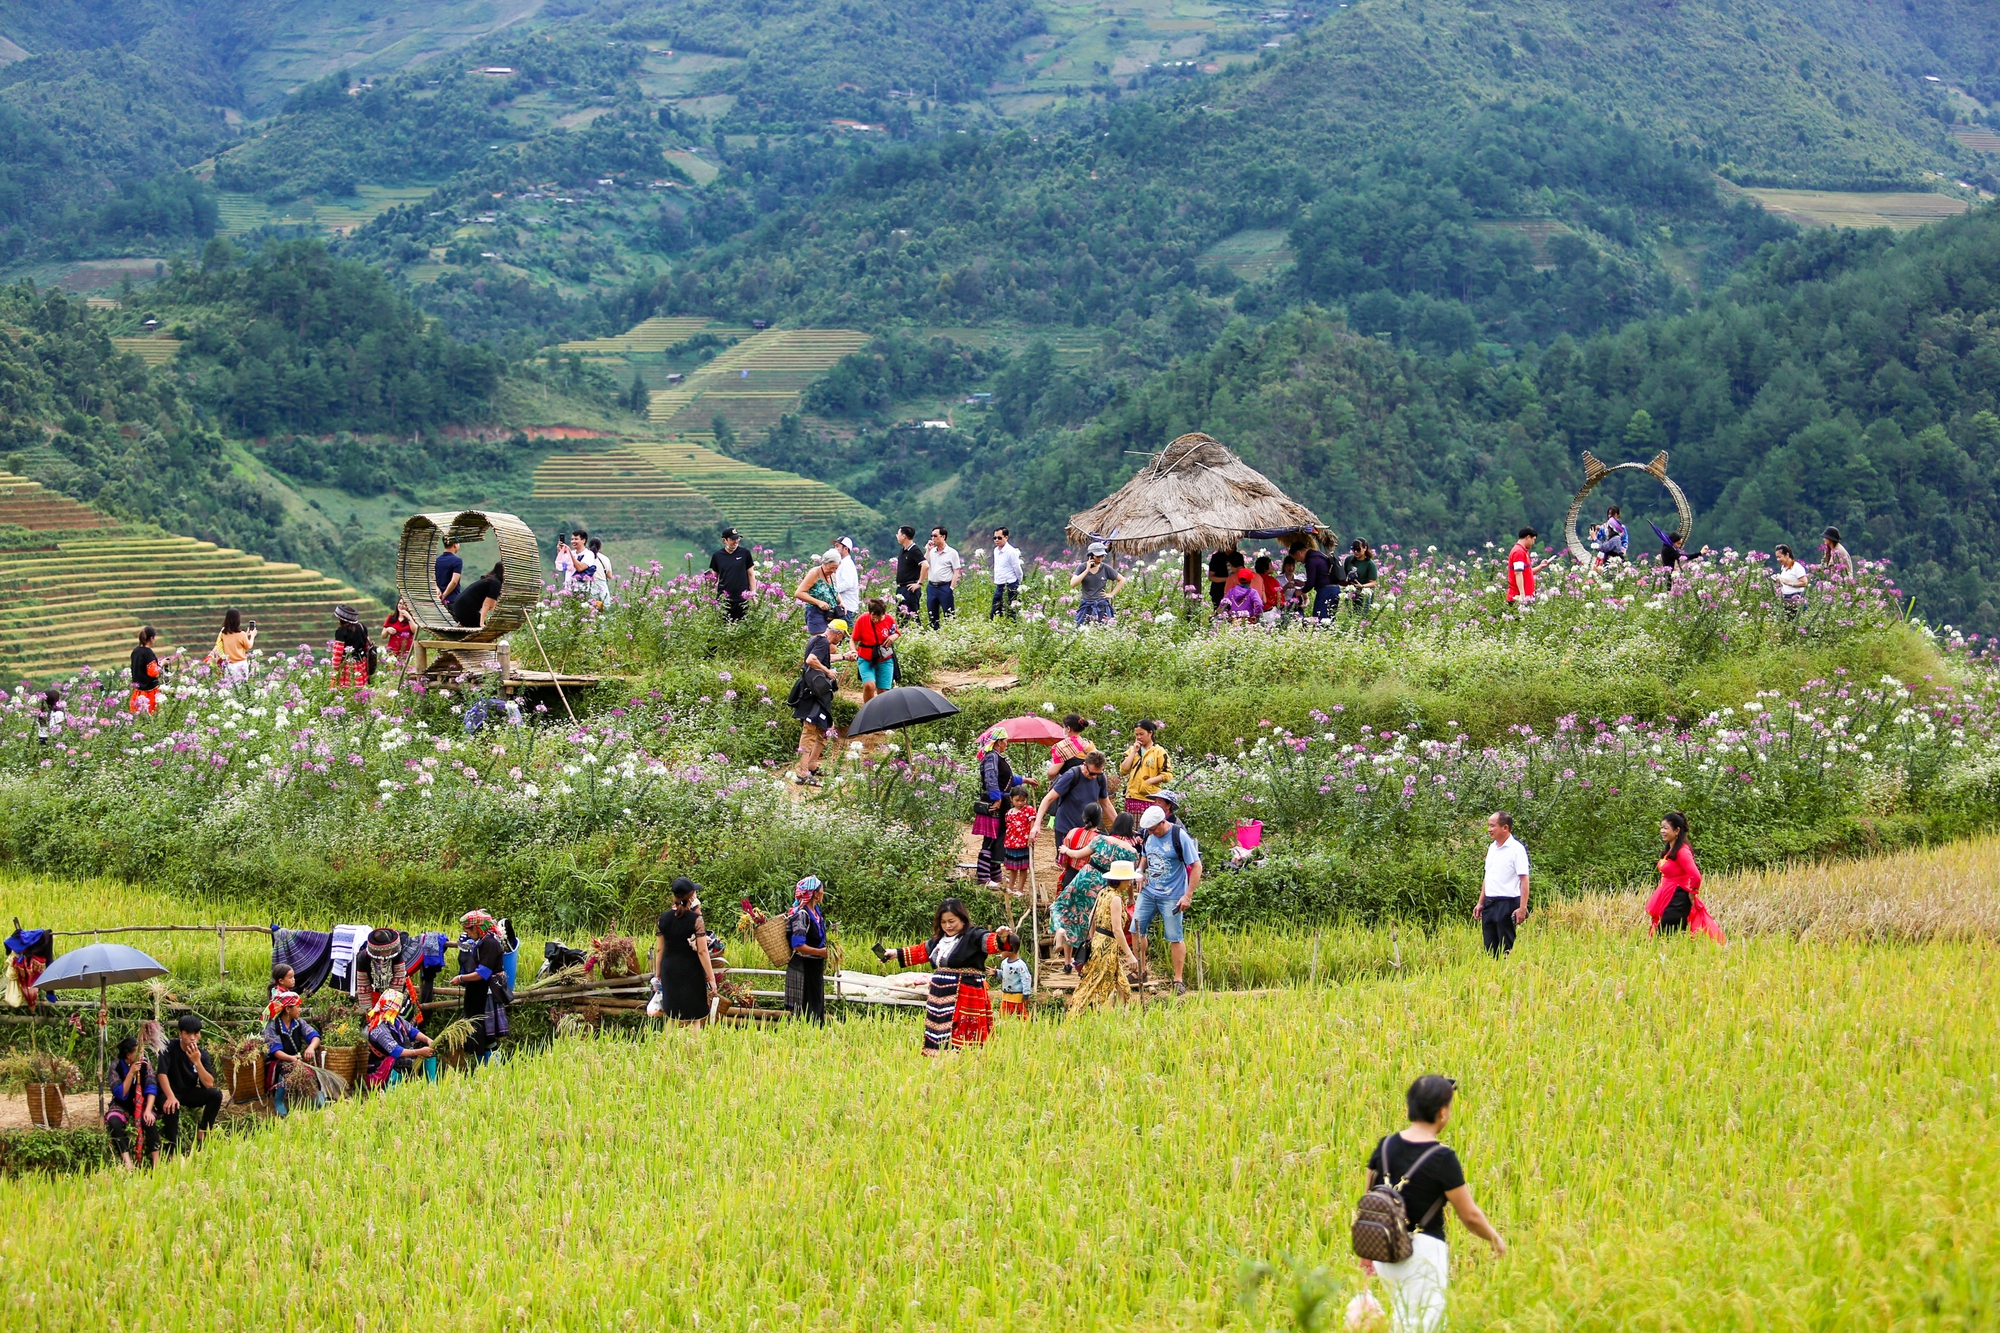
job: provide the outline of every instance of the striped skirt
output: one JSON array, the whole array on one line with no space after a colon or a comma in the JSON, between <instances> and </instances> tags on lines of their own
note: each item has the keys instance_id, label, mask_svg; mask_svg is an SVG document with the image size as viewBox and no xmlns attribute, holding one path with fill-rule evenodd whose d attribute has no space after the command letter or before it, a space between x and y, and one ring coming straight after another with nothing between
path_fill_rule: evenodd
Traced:
<instances>
[{"instance_id":1,"label":"striped skirt","mask_svg":"<svg viewBox=\"0 0 2000 1333\"><path fill-rule=\"evenodd\" d=\"M974 971L940 970L932 974L929 988L923 1046L927 1053L984 1044L991 1032L992 1018L984 968Z\"/></svg>"},{"instance_id":2,"label":"striped skirt","mask_svg":"<svg viewBox=\"0 0 2000 1333\"><path fill-rule=\"evenodd\" d=\"M1001 876L1003 844L1003 831L1000 818L989 815L974 816L972 824L973 833L981 839L981 846L975 863L975 881L984 884L998 883Z\"/></svg>"}]
</instances>

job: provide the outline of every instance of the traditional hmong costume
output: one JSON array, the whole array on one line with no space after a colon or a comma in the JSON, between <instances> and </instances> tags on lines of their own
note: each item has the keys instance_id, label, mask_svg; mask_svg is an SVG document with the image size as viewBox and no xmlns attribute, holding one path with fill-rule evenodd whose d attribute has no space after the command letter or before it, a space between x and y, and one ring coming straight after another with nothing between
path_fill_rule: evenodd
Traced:
<instances>
[{"instance_id":1,"label":"traditional hmong costume","mask_svg":"<svg viewBox=\"0 0 2000 1333\"><path fill-rule=\"evenodd\" d=\"M357 1007L372 1009L377 996L392 990L404 995L410 1019L420 1024L423 1020L421 1006L412 997L409 962L412 954L421 952L421 942L414 949L401 933L388 927L377 927L369 933L365 947L356 960L354 990Z\"/></svg>"},{"instance_id":2,"label":"traditional hmong costume","mask_svg":"<svg viewBox=\"0 0 2000 1333\"><path fill-rule=\"evenodd\" d=\"M134 1068L132 1061L122 1056L112 1064L109 1104L104 1116L107 1134L116 1154L122 1157L133 1152L133 1129L140 1130L139 1154L149 1158L157 1153L160 1140L160 1128L154 1109L158 1096L157 1074L149 1061L139 1061L137 1075L129 1092L125 1085Z\"/></svg>"},{"instance_id":3,"label":"traditional hmong costume","mask_svg":"<svg viewBox=\"0 0 2000 1333\"><path fill-rule=\"evenodd\" d=\"M39 998L35 983L53 957L53 934L52 930L20 928L6 938L4 946L8 956L9 974L8 1003L34 1008Z\"/></svg>"},{"instance_id":4,"label":"traditional hmong costume","mask_svg":"<svg viewBox=\"0 0 2000 1333\"><path fill-rule=\"evenodd\" d=\"M399 1015L404 1003L401 993L393 990L382 993L368 1016L369 1066L367 1080L370 1086L378 1089L388 1084L393 1073L414 1073L415 1061L405 1057L407 1048L422 1044L424 1040L420 1029Z\"/></svg>"},{"instance_id":5,"label":"traditional hmong costume","mask_svg":"<svg viewBox=\"0 0 2000 1333\"><path fill-rule=\"evenodd\" d=\"M291 1062L280 1059L281 1055L304 1059L309 1048L319 1037L317 1031L296 1011L301 999L295 992L281 989L275 992L266 1009L267 1022L262 1034L267 1053L264 1070L265 1090L277 1099L281 1115L286 1108L281 1085Z\"/></svg>"},{"instance_id":6,"label":"traditional hmong costume","mask_svg":"<svg viewBox=\"0 0 2000 1333\"><path fill-rule=\"evenodd\" d=\"M991 1032L992 1014L987 989L986 956L1005 951L996 941L997 933L967 926L958 936L938 935L928 942L889 951L901 967L930 965L933 969L928 995L923 1047L926 1053L983 1044Z\"/></svg>"},{"instance_id":7,"label":"traditional hmong costume","mask_svg":"<svg viewBox=\"0 0 2000 1333\"><path fill-rule=\"evenodd\" d=\"M506 987L504 973L505 947L500 937L500 924L484 910L474 910L461 918L466 937L460 943L461 971L476 978L463 984L464 1016L474 1024L474 1047L483 1058L509 1030L507 1006L511 999Z\"/></svg>"},{"instance_id":8,"label":"traditional hmong costume","mask_svg":"<svg viewBox=\"0 0 2000 1333\"><path fill-rule=\"evenodd\" d=\"M796 885L794 905L787 917L787 929L792 952L785 974L785 1007L789 1015L809 1019L820 1024L825 1023L825 957L806 957L797 952L802 946L824 950L827 946L827 932L823 913L814 901L822 891L821 881L815 876L808 876Z\"/></svg>"},{"instance_id":9,"label":"traditional hmong costume","mask_svg":"<svg viewBox=\"0 0 2000 1333\"><path fill-rule=\"evenodd\" d=\"M1000 881L1003 857L1003 821L1010 792L1022 781L1013 772L1007 758L994 747L1008 738L1004 728L997 725L982 733L976 744L975 757L980 773L981 794L974 801L973 833L982 840L975 868L976 882L991 884Z\"/></svg>"}]
</instances>

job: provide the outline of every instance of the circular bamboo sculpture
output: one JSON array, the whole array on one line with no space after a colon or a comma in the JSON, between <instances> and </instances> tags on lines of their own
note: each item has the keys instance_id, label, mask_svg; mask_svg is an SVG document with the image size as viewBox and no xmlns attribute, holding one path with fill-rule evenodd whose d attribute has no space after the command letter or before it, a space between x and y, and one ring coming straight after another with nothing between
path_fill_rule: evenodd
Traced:
<instances>
[{"instance_id":1,"label":"circular bamboo sculpture","mask_svg":"<svg viewBox=\"0 0 2000 1333\"><path fill-rule=\"evenodd\" d=\"M430 635L469 644L491 643L521 627L542 591L538 543L531 529L515 515L497 512L465 511L457 513L421 513L407 519L401 537L398 571L398 591L408 600L419 629ZM500 599L483 627L469 628L459 625L439 597L433 575L436 560L448 540L479 540L489 529L496 536L505 570ZM461 587L485 571L468 570L461 577Z\"/></svg>"},{"instance_id":2,"label":"circular bamboo sculpture","mask_svg":"<svg viewBox=\"0 0 2000 1333\"><path fill-rule=\"evenodd\" d=\"M1565 519L1565 537L1569 552L1581 563L1589 567L1596 557L1581 540L1578 528L1579 516L1587 497L1607 477L1619 471L1630 470L1643 472L1656 478L1668 492L1676 507L1678 518L1677 533L1686 541L1692 531L1692 509L1682 490L1667 474L1668 453L1662 450L1649 463L1628 462L1608 467L1587 451L1583 454L1585 481L1572 500Z\"/></svg>"}]
</instances>

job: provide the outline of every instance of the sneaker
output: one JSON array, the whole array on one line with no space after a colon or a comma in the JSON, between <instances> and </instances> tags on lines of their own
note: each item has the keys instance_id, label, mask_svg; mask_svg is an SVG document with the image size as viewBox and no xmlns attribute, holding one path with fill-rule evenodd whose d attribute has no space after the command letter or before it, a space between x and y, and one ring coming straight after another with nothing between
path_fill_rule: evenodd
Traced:
<instances>
[{"instance_id":1,"label":"sneaker","mask_svg":"<svg viewBox=\"0 0 2000 1333\"><path fill-rule=\"evenodd\" d=\"M1187 987L1183 981L1176 980L1174 984L1174 993L1177 997L1186 995Z\"/></svg>"}]
</instances>

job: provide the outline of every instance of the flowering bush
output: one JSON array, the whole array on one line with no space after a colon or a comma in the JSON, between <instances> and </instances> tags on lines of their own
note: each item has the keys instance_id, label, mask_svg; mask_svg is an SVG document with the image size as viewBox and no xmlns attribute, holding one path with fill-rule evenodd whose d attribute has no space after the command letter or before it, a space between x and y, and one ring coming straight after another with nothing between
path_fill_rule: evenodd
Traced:
<instances>
[{"instance_id":1,"label":"flowering bush","mask_svg":"<svg viewBox=\"0 0 2000 1333\"><path fill-rule=\"evenodd\" d=\"M230 687L199 666L170 674L157 715L127 713L121 687L90 674L69 685L67 725L47 744L36 740L30 694L0 699L0 833L10 858L67 874L114 873L278 902L311 913L368 908L435 920L481 904L573 931L656 903L673 873L719 876L733 892L781 894L807 865L831 880L929 878L952 849L950 828L898 820L894 809L872 820L843 819L789 800L771 769L753 757L731 758L734 740L790 716L763 688L728 689L729 672L714 675L715 694L678 706L650 691L571 723L540 713L471 708L444 693L335 691L324 663L307 653L261 660L254 683ZM873 893L886 906L899 895Z\"/></svg>"},{"instance_id":2,"label":"flowering bush","mask_svg":"<svg viewBox=\"0 0 2000 1333\"><path fill-rule=\"evenodd\" d=\"M1261 865L1332 853L1353 864L1395 863L1419 847L1455 863L1456 897L1475 891L1487 813L1508 809L1536 861L1544 892L1620 884L1644 877L1657 853L1656 822L1670 808L1689 814L1709 866L1761 864L1794 856L1847 850L1857 831L1872 826L1878 839L1902 822L1926 831L1976 828L1990 821L2000 794L2000 676L1975 668L1965 684L1944 683L1920 700L1894 676L1860 685L1839 674L1787 695L1773 690L1686 722L1562 718L1549 736L1522 727L1504 744L1473 746L1462 732L1442 740L1346 724L1336 712L1315 714L1316 734L1271 727L1229 757L1211 757L1179 778L1193 826L1222 838L1241 821L1259 820L1269 838L1259 850Z\"/></svg>"}]
</instances>

